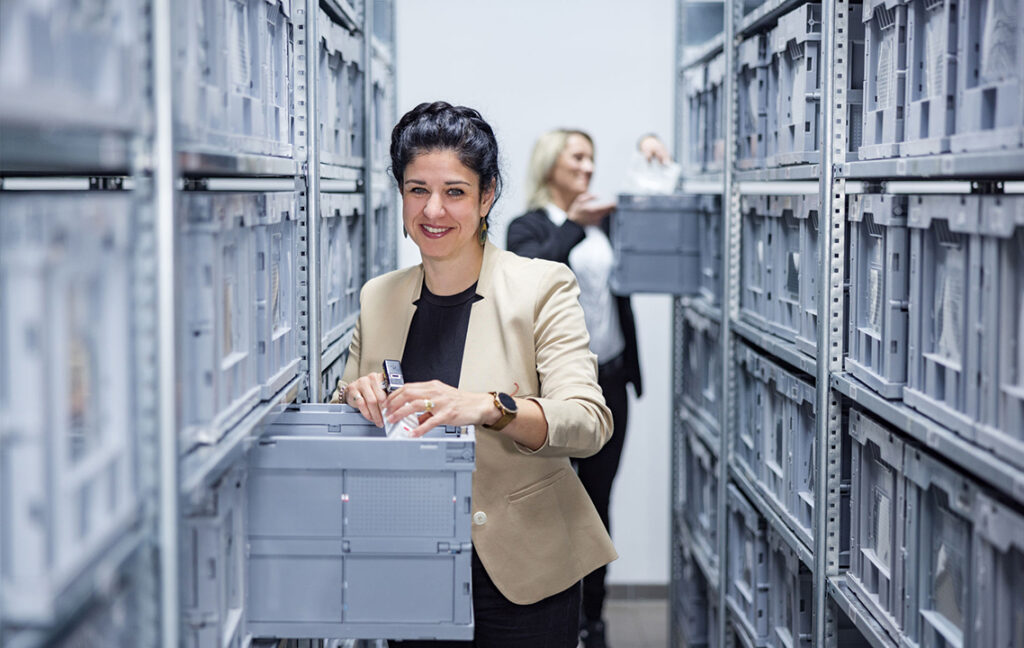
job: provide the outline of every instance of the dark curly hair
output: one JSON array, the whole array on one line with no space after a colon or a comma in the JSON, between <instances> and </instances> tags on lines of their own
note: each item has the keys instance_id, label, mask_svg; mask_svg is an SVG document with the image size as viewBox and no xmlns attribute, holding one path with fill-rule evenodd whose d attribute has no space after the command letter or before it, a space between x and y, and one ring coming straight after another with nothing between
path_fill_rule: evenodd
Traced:
<instances>
[{"instance_id":1,"label":"dark curly hair","mask_svg":"<svg viewBox=\"0 0 1024 648\"><path fill-rule=\"evenodd\" d=\"M503 183L499 163L498 145L492 128L475 109L463 106L454 106L442 100L431 103L421 103L402 116L392 132L390 150L392 173L400 189L403 184L406 167L417 155L438 150L453 150L463 164L479 176L481 194L492 185L495 193L491 209L501 193ZM490 213L484 219L486 224Z\"/></svg>"}]
</instances>

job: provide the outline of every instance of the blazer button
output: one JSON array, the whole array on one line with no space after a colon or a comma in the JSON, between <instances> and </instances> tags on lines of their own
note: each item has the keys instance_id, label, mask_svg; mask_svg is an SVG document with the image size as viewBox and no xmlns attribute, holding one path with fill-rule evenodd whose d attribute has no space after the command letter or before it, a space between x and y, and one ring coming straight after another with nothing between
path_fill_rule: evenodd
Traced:
<instances>
[{"instance_id":1,"label":"blazer button","mask_svg":"<svg viewBox=\"0 0 1024 648\"><path fill-rule=\"evenodd\" d=\"M473 523L476 525L484 525L487 520L487 516L485 512L481 511L478 511L473 514Z\"/></svg>"}]
</instances>

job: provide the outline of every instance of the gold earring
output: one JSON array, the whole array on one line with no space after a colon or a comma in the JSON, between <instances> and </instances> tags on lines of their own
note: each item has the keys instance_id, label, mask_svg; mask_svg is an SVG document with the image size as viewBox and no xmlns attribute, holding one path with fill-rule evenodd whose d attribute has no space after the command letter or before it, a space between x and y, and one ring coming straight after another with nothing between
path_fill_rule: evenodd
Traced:
<instances>
[{"instance_id":1,"label":"gold earring","mask_svg":"<svg viewBox=\"0 0 1024 648\"><path fill-rule=\"evenodd\" d=\"M481 219L481 225L479 233L479 242L481 246L485 246L487 239L487 233L488 227L486 219Z\"/></svg>"}]
</instances>

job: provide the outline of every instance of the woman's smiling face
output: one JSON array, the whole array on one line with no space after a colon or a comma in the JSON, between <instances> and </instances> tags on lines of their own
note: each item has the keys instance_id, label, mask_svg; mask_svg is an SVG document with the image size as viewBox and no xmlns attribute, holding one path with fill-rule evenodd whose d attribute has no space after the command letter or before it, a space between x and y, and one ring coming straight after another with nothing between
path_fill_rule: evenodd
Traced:
<instances>
[{"instance_id":1,"label":"woman's smiling face","mask_svg":"<svg viewBox=\"0 0 1024 648\"><path fill-rule=\"evenodd\" d=\"M481 219L487 215L494 198L493 186L481 194L479 175L460 161L456 152L450 149L439 149L417 155L405 168L402 190L404 226L425 260L442 260L459 258L463 255L482 253L478 235Z\"/></svg>"}]
</instances>

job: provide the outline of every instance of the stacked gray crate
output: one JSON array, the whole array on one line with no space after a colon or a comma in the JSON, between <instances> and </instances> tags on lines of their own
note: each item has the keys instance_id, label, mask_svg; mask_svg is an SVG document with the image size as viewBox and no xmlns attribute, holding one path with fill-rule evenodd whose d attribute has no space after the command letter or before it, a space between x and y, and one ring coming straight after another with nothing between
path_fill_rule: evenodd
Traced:
<instances>
[{"instance_id":1,"label":"stacked gray crate","mask_svg":"<svg viewBox=\"0 0 1024 648\"><path fill-rule=\"evenodd\" d=\"M394 268L397 263L396 235L399 228L405 226L400 223L402 217L393 181L389 179L384 179L384 187L376 187L372 194L371 231L372 235L369 243L372 256L367 271L369 276L375 276Z\"/></svg>"},{"instance_id":2,"label":"stacked gray crate","mask_svg":"<svg viewBox=\"0 0 1024 648\"><path fill-rule=\"evenodd\" d=\"M717 539L717 517L719 513L717 492L718 484L718 459L696 435L691 434L686 440L689 445L686 479L687 488L685 517L693 544L691 550L702 569L708 577L717 572L718 564Z\"/></svg>"},{"instance_id":3,"label":"stacked gray crate","mask_svg":"<svg viewBox=\"0 0 1024 648\"><path fill-rule=\"evenodd\" d=\"M689 548L685 546L673 547L673 551L679 554L677 562L679 573L674 575L674 581L681 590L670 612L675 618L675 623L681 636L677 637L677 645L700 647L708 645L709 636L715 632L709 632L708 621L708 610L711 603L709 595L714 595L714 591L710 589L706 578L695 561Z\"/></svg>"},{"instance_id":4,"label":"stacked gray crate","mask_svg":"<svg viewBox=\"0 0 1024 648\"><path fill-rule=\"evenodd\" d=\"M334 194L322 193L321 198L320 231L321 238L319 267L321 286L320 294L321 330L322 344L325 349L354 325L359 309L359 293L366 278L364 230L365 226L365 201L363 193Z\"/></svg>"},{"instance_id":5,"label":"stacked gray crate","mask_svg":"<svg viewBox=\"0 0 1024 648\"><path fill-rule=\"evenodd\" d=\"M852 452L850 563L847 581L851 589L870 612L873 618L895 639L899 637L903 629L904 564L907 553L904 522L905 500L904 443L896 433L857 410L851 410L847 419Z\"/></svg>"},{"instance_id":6,"label":"stacked gray crate","mask_svg":"<svg viewBox=\"0 0 1024 648\"><path fill-rule=\"evenodd\" d=\"M703 90L706 88L707 70L705 64L696 64L682 72L682 89L685 104L682 121L686 135L683 139L683 150L680 161L686 174L699 174L705 171L705 144L707 140L706 94Z\"/></svg>"},{"instance_id":7,"label":"stacked gray crate","mask_svg":"<svg viewBox=\"0 0 1024 648\"><path fill-rule=\"evenodd\" d=\"M904 0L867 0L863 10L863 18L865 34L864 80L864 102L862 140L859 150L859 159L869 159L897 157L904 134L904 110L906 102L907 64L907 7Z\"/></svg>"},{"instance_id":8,"label":"stacked gray crate","mask_svg":"<svg viewBox=\"0 0 1024 648\"><path fill-rule=\"evenodd\" d=\"M233 648L241 645L246 635L245 617L246 567L247 554L246 537L246 466L243 462L228 470L209 491L202 493L201 500L193 505L183 518L182 547L182 631L185 646Z\"/></svg>"},{"instance_id":9,"label":"stacked gray crate","mask_svg":"<svg viewBox=\"0 0 1024 648\"><path fill-rule=\"evenodd\" d=\"M256 637L305 636L405 639L471 639L473 632L470 556L471 490L476 444L471 432L447 434L440 428L417 440L388 439L354 410L344 406L304 405L289 407L268 424L249 455L247 613L249 631Z\"/></svg>"},{"instance_id":10,"label":"stacked gray crate","mask_svg":"<svg viewBox=\"0 0 1024 648\"><path fill-rule=\"evenodd\" d=\"M718 359L718 350L720 346L720 323L699 313L690 307L683 311L682 345L685 353L682 377L682 388L681 399L693 415L699 418L703 424L717 436L719 428L718 421L719 414L720 366Z\"/></svg>"},{"instance_id":11,"label":"stacked gray crate","mask_svg":"<svg viewBox=\"0 0 1024 648\"><path fill-rule=\"evenodd\" d=\"M809 648L813 645L812 632L812 600L813 580L810 572L801 562L798 556L774 528L769 528L767 534L769 561L770 592L767 646L774 648Z\"/></svg>"},{"instance_id":12,"label":"stacked gray crate","mask_svg":"<svg viewBox=\"0 0 1024 648\"><path fill-rule=\"evenodd\" d=\"M907 223L907 198L901 195L851 195L847 212L849 224L849 354L845 361L847 370L885 398L901 398L907 372L907 347L910 256Z\"/></svg>"},{"instance_id":13,"label":"stacked gray crate","mask_svg":"<svg viewBox=\"0 0 1024 648\"><path fill-rule=\"evenodd\" d=\"M901 156L910 156L947 152L950 145L949 138L955 130L956 98L956 79L960 62L957 45L957 0L908 0L908 29L907 46L908 68L904 140L900 147ZM969 4L970 0L962 0L961 4Z\"/></svg>"},{"instance_id":14,"label":"stacked gray crate","mask_svg":"<svg viewBox=\"0 0 1024 648\"><path fill-rule=\"evenodd\" d=\"M769 237L768 252L772 260L771 265L774 271L769 289L773 297L768 311L769 331L784 339L795 340L801 331L803 308L801 297L801 270L812 271L813 266L806 264L807 257L802 247L804 240L802 233L806 219L803 195L773 195L768 198L768 218ZM804 218L796 216L804 213Z\"/></svg>"},{"instance_id":15,"label":"stacked gray crate","mask_svg":"<svg viewBox=\"0 0 1024 648\"><path fill-rule=\"evenodd\" d=\"M768 218L768 196L743 195L741 199L740 274L740 317L750 323L767 330L773 303L773 295L772 290L774 273L773 260L770 250L771 240L770 234L771 224Z\"/></svg>"},{"instance_id":16,"label":"stacked gray crate","mask_svg":"<svg viewBox=\"0 0 1024 648\"><path fill-rule=\"evenodd\" d=\"M741 169L763 168L765 162L767 139L767 121L769 96L768 91L768 41L767 34L757 34L741 42L737 53L738 79L738 135L739 149L736 160L736 168Z\"/></svg>"},{"instance_id":17,"label":"stacked gray crate","mask_svg":"<svg viewBox=\"0 0 1024 648\"><path fill-rule=\"evenodd\" d=\"M820 205L820 194L801 196L801 208L795 211L794 215L800 220L800 233L799 280L799 330L796 336L796 344L799 349L812 357L816 357L817 350L818 302L819 261Z\"/></svg>"},{"instance_id":18,"label":"stacked gray crate","mask_svg":"<svg viewBox=\"0 0 1024 648\"><path fill-rule=\"evenodd\" d=\"M972 584L971 608L973 612L972 636L973 646L1020 646L1024 640L1024 623L1021 603L1024 599L1024 515L1018 510L1011 508L980 492L976 501L977 512L975 519L972 562L974 566L975 579Z\"/></svg>"},{"instance_id":19,"label":"stacked gray crate","mask_svg":"<svg viewBox=\"0 0 1024 648\"><path fill-rule=\"evenodd\" d=\"M767 420L765 410L769 403L766 392L768 364L760 362L761 357L746 346L737 346L735 353L737 367L736 376L737 391L736 395L737 411L737 421L733 429L734 436L731 444L733 456L738 465L754 480L761 466L761 448L765 437Z\"/></svg>"},{"instance_id":20,"label":"stacked gray crate","mask_svg":"<svg viewBox=\"0 0 1024 648\"><path fill-rule=\"evenodd\" d=\"M723 168L726 136L723 123L724 113L725 90L724 83L726 70L724 52L714 57L707 63L703 105L704 117L706 119L704 149L703 157L704 161L704 172L721 172Z\"/></svg>"},{"instance_id":21,"label":"stacked gray crate","mask_svg":"<svg viewBox=\"0 0 1024 648\"><path fill-rule=\"evenodd\" d=\"M133 526L139 514L137 439L134 426L134 366L130 342L133 328L132 272L135 246L134 213L143 208L130 193L0 193L0 356L0 490L3 494L0 540L5 556L0 563L0 602L4 623L37 625L52 623L68 612L76 597L68 593L83 581L87 590L107 551Z\"/></svg>"},{"instance_id":22,"label":"stacked gray crate","mask_svg":"<svg viewBox=\"0 0 1024 648\"><path fill-rule=\"evenodd\" d=\"M721 301L721 261L722 247L721 243L723 216L722 209L722 200L720 195L701 195L700 200L700 206L698 229L698 234L700 242L700 282L699 295L712 305L717 307Z\"/></svg>"},{"instance_id":23,"label":"stacked gray crate","mask_svg":"<svg viewBox=\"0 0 1024 648\"><path fill-rule=\"evenodd\" d=\"M699 196L689 195L641 195L623 194L618 197L618 205L611 224L611 243L616 256L609 283L614 294L650 292L680 295L692 295L698 293L701 281L699 224L701 207Z\"/></svg>"},{"instance_id":24,"label":"stacked gray crate","mask_svg":"<svg viewBox=\"0 0 1024 648\"><path fill-rule=\"evenodd\" d=\"M726 582L728 603L733 614L747 635L758 645L764 645L768 637L768 611L771 582L769 575L769 557L766 534L768 525L765 520L734 485L729 484L727 497L729 558L728 563L729 572Z\"/></svg>"},{"instance_id":25,"label":"stacked gray crate","mask_svg":"<svg viewBox=\"0 0 1024 648\"><path fill-rule=\"evenodd\" d=\"M768 98L777 102L774 143L774 155L766 162L770 166L779 166L819 162L820 154L821 68L821 4L808 3L780 17L776 26L770 33L769 51L772 61L769 74L773 77L770 85L775 93Z\"/></svg>"},{"instance_id":26,"label":"stacked gray crate","mask_svg":"<svg viewBox=\"0 0 1024 648\"><path fill-rule=\"evenodd\" d=\"M1019 466L1024 467L1024 196L983 196L981 203L982 266L985 274L981 320L988 334L982 338L980 424L977 429L977 439L980 444Z\"/></svg>"},{"instance_id":27,"label":"stacked gray crate","mask_svg":"<svg viewBox=\"0 0 1024 648\"><path fill-rule=\"evenodd\" d=\"M1024 0L962 0L959 4L958 40L962 58L957 77L956 133L951 139L952 151L980 151L1006 149L1020 149L1024 144Z\"/></svg>"},{"instance_id":28,"label":"stacked gray crate","mask_svg":"<svg viewBox=\"0 0 1024 648\"><path fill-rule=\"evenodd\" d=\"M330 19L321 9L318 16L319 40L317 68L319 108L317 122L321 163L346 166L362 166L364 157L364 123L365 117L364 84L366 69L363 38L358 32L353 33Z\"/></svg>"}]
</instances>

